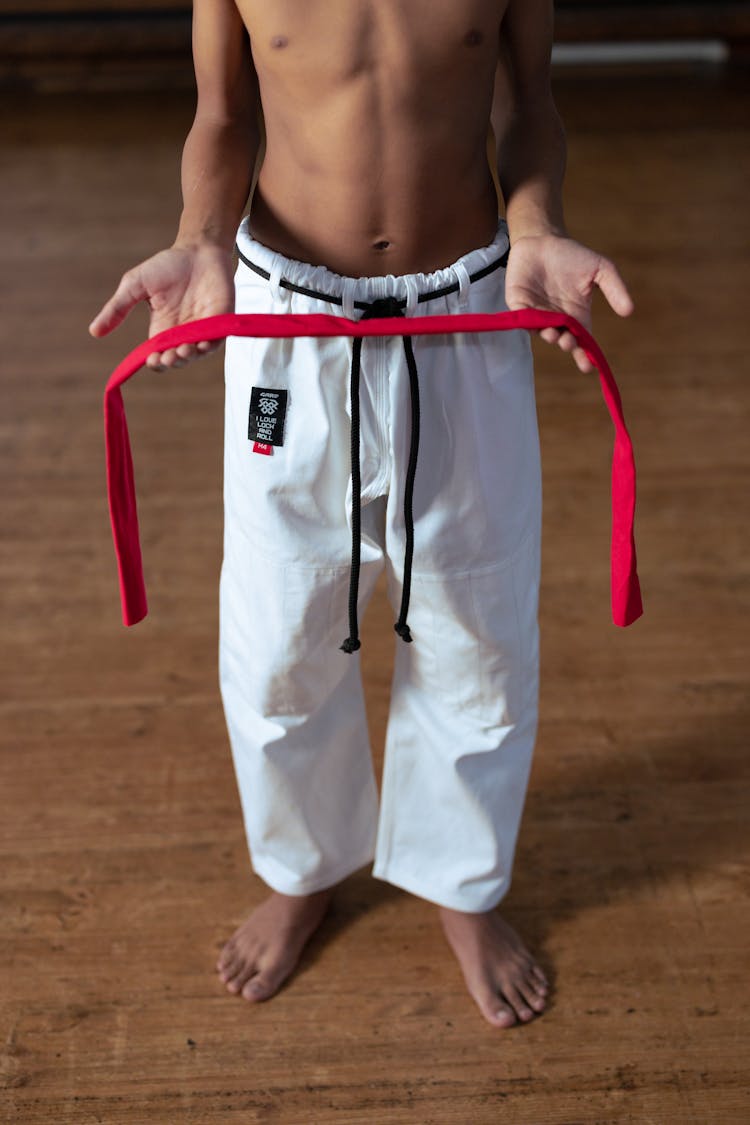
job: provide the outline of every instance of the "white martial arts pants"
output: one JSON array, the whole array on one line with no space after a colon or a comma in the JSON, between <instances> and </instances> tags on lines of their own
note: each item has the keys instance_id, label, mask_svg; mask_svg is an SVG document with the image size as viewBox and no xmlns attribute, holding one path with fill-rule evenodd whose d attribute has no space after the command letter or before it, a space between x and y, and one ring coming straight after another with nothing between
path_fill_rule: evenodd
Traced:
<instances>
[{"instance_id":1,"label":"white martial arts pants","mask_svg":"<svg viewBox=\"0 0 750 1125\"><path fill-rule=\"evenodd\" d=\"M350 338L230 339L226 351L225 534L220 596L220 683L253 868L271 888L292 895L322 890L374 859L373 875L441 905L475 913L492 908L508 891L535 738L538 694L538 602L541 506L539 448L530 344L526 332L413 337L421 400L421 435L413 501L415 537L409 622L413 644L394 637L396 655L380 803L373 773L361 683L359 654L344 654L351 555ZM337 313L357 319L357 304L393 295L406 301L405 315L504 310L504 268L472 281L470 276L500 260L508 248L507 228L501 221L495 241L435 273L353 279L283 257L251 239L247 218L237 234L240 254L269 275L266 279L241 260L236 273L237 313ZM403 341L394 337L363 341L360 390L362 519L360 613L384 567L395 618L400 598L405 544L403 498L410 437L410 396ZM270 456L256 440L262 390L286 391L284 429L277 427ZM457 290L416 305L418 296L447 287ZM281 280L323 295L290 292Z\"/></svg>"}]
</instances>

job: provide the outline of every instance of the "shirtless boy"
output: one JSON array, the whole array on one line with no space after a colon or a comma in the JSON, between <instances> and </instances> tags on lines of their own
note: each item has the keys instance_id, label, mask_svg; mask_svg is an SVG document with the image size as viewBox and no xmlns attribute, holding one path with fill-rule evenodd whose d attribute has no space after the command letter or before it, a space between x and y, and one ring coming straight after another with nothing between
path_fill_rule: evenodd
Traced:
<instances>
[{"instance_id":1,"label":"shirtless boy","mask_svg":"<svg viewBox=\"0 0 750 1125\"><path fill-rule=\"evenodd\" d=\"M483 288L498 284L509 308L537 307L569 312L588 327L592 294L597 286L617 315L629 315L632 300L612 262L568 238L561 205L566 143L549 87L553 0L221 0L194 0L194 53L199 102L182 158L183 210L175 243L129 271L89 328L94 337L110 333L141 300L150 307L150 335L187 320L232 311L269 310L268 285L278 299L306 301L305 311L342 313L321 299L289 295L241 262L235 293L233 248L257 168L244 245L263 244L268 261L327 267L330 284L392 275L390 282L443 270L478 248L498 247L498 200L486 152L491 123L511 250L507 264ZM451 678L458 686L454 716L442 717L446 692L430 681L430 627L414 628L414 644L398 645L404 678L416 667L423 701L432 686L436 716L417 751L432 761L426 784L444 767L437 763L441 725L462 721L446 750L457 784L476 784L466 807L478 809L476 873L472 873L472 824L459 822L461 802L447 787L433 808L425 784L407 809L409 833L421 822L438 823L411 869L427 872L432 853L451 837L438 872L450 870L456 854L468 875L444 892L436 890L442 876L402 879L381 855L374 873L434 902L471 994L487 1022L500 1029L528 1020L544 1010L548 984L540 965L495 907L506 892L535 726L533 623L536 605L531 582L526 644L526 742L508 793L489 809L497 833L505 832L504 870L472 897L486 859L480 825L485 797L512 758L512 718L471 726L474 705L458 664ZM373 856L375 815L372 778L365 776L356 800L344 788L323 819L342 804L352 841L335 864L307 867L296 883L263 858L279 839L279 855L294 852L289 839L309 828L307 796L312 786L320 803L337 783L341 759L327 773L297 777L297 806L285 788L275 811L257 807L273 801L275 780L260 772L244 782L243 801L254 862L273 891L225 944L216 967L228 990L252 1002L275 995L326 912L336 882ZM291 383L288 443L262 458L247 440L249 383L286 387L284 365L291 355L274 344L261 375L249 371L241 421L244 475L282 473L303 409L293 410L315 381L308 359L304 385ZM254 612L264 610L254 572L247 571L248 592L227 595L222 628L227 636L227 668L242 646L242 596L249 603L246 652L251 663L269 647L300 642L307 620L304 606L299 630L286 616L290 574L284 557L280 642L253 633ZM243 743L247 701L232 702L234 687L222 686L239 779L254 754L266 763L257 769L282 768L284 739L305 726L299 714L284 727L281 704L253 717L254 726L277 724L263 748ZM356 694L357 656L341 654L335 644L317 650L304 695L331 675L343 726L351 723L347 699ZM422 490L430 479L430 404L448 383L423 375L425 467L420 463ZM147 364L155 371L178 367L218 345L207 342L153 354ZM337 345L345 359L334 374L329 350L321 382L335 380L344 422L352 342ZM550 329L540 335L571 355L582 372L590 365L570 334ZM506 690L501 647L480 665L481 676L500 670L490 685L491 702ZM528 338L522 333L501 333L493 347L510 347L523 379ZM315 574L345 578L347 516L341 491L341 555ZM477 433L457 432L442 446L441 458L479 441ZM389 780L389 809L398 796L408 802L409 771L401 761L398 785ZM227 387L240 385L243 355L253 367L265 353L235 353ZM420 521L428 503L415 493L415 581L420 573ZM363 541L363 569L376 560L375 517ZM317 767L323 769L329 749L318 725ZM423 585L441 599L444 591L426 571ZM490 735L505 757L479 752ZM398 589L401 563L389 560L389 577ZM504 581L485 558L476 572ZM400 339L390 339L388 355L403 358ZM452 658L453 635L449 627L441 654ZM290 777L301 761L300 743L288 766ZM462 388L462 402L474 394L469 373ZM436 353L434 343L421 351L420 366ZM324 435L320 457L337 455ZM505 364L502 381L513 382L513 365ZM313 537L317 512L313 503L308 517ZM460 622L455 633L457 649L465 640ZM524 488L522 461L513 478ZM416 621L427 611L415 600ZM328 722L331 744L340 736ZM511 346L499 337L523 337ZM387 754L402 753L396 739ZM303 856L317 851L313 837Z\"/></svg>"}]
</instances>

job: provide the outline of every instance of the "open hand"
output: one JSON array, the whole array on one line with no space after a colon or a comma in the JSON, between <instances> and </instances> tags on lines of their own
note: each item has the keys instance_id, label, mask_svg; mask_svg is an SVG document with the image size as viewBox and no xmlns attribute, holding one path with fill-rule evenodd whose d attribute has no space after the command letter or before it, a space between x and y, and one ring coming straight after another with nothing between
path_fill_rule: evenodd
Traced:
<instances>
[{"instance_id":1,"label":"open hand","mask_svg":"<svg viewBox=\"0 0 750 1125\"><path fill-rule=\"evenodd\" d=\"M138 302L145 301L151 310L149 337L167 328L195 319L234 311L233 263L231 252L214 245L206 245L183 247L175 246L160 252L125 273L113 295L90 324L89 331L92 336L99 337L106 335L118 326ZM180 367L195 357L217 349L222 344L220 340L186 344L149 355L146 364L153 370Z\"/></svg>"},{"instance_id":2,"label":"open hand","mask_svg":"<svg viewBox=\"0 0 750 1125\"><path fill-rule=\"evenodd\" d=\"M512 245L506 275L506 302L509 309L537 308L566 313L574 317L587 329L591 330L591 305L594 289L599 288L613 310L620 316L628 316L633 310L633 302L617 269L607 258L567 237L551 234L518 238ZM539 333L545 341L558 345L564 352L570 352L578 368L587 373L593 367L570 331L548 328Z\"/></svg>"}]
</instances>

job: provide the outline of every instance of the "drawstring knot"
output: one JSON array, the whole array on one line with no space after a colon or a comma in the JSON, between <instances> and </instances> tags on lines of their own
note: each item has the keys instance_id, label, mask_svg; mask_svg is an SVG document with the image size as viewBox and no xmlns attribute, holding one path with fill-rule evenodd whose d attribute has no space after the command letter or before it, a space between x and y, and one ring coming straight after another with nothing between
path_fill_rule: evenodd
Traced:
<instances>
[{"instance_id":1,"label":"drawstring knot","mask_svg":"<svg viewBox=\"0 0 750 1125\"><path fill-rule=\"evenodd\" d=\"M376 319L384 319L390 317L397 317L405 315L404 311L405 303L394 296L389 296L376 299L368 303L363 312L361 320Z\"/></svg>"},{"instance_id":2,"label":"drawstring knot","mask_svg":"<svg viewBox=\"0 0 750 1125\"><path fill-rule=\"evenodd\" d=\"M401 624L398 621L394 626L395 632L407 643L411 643L413 639L408 624L405 623Z\"/></svg>"},{"instance_id":3,"label":"drawstring knot","mask_svg":"<svg viewBox=\"0 0 750 1125\"><path fill-rule=\"evenodd\" d=\"M359 638L357 613L361 547L361 499L359 394L362 338L356 337L353 342L350 378L351 428L352 526L352 557L349 596L349 635L340 647L346 653L354 653L362 646ZM404 497L404 518L406 539L401 607L398 620L394 626L396 633L407 643L412 643L412 636L407 624L414 543L413 512L413 493L418 453L420 413L418 375L411 336L402 337L409 376L411 407L411 436ZM362 320L405 316L405 302L393 296L377 298L365 306L362 315Z\"/></svg>"}]
</instances>

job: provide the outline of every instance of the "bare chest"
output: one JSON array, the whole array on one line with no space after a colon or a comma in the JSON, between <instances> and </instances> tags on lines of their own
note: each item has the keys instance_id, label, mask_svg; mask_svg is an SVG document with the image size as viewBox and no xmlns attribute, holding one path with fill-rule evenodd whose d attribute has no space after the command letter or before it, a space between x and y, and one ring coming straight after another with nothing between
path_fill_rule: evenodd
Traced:
<instances>
[{"instance_id":1,"label":"bare chest","mask_svg":"<svg viewBox=\"0 0 750 1125\"><path fill-rule=\"evenodd\" d=\"M343 83L362 75L378 75L393 82L411 84L436 80L442 75L446 82L477 70L495 67L500 27L507 0L271 0L237 0L251 40L254 61L261 81L276 81L310 91Z\"/></svg>"}]
</instances>

